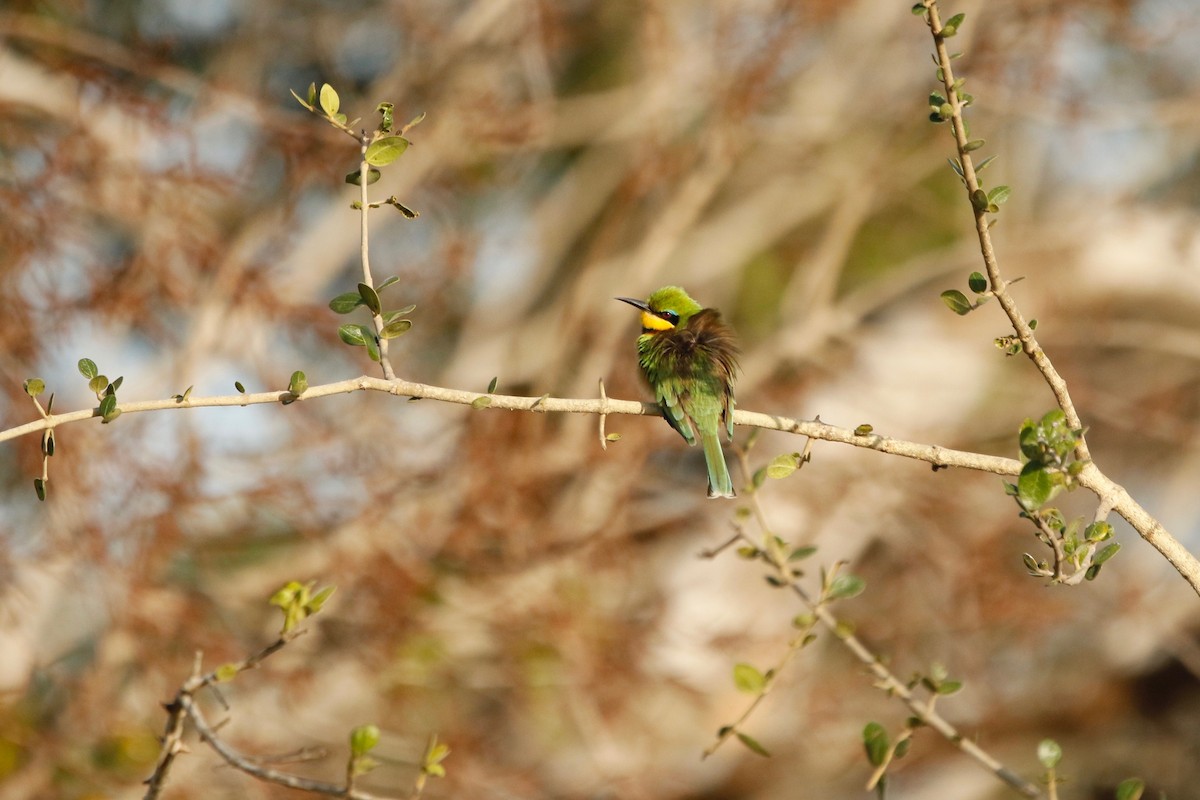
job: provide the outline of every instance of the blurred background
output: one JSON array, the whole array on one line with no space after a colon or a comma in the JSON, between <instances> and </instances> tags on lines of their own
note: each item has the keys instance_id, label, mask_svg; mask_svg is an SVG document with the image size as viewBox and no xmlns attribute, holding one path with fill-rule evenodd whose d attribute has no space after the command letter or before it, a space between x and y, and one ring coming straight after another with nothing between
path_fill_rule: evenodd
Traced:
<instances>
[{"instance_id":1,"label":"blurred background","mask_svg":"<svg viewBox=\"0 0 1200 800\"><path fill-rule=\"evenodd\" d=\"M414 222L386 207L372 215L374 276L399 275L384 304L416 304L413 331L391 344L397 372L411 380L470 390L568 397L650 398L635 369L636 314L613 299L677 282L730 318L743 340L740 407L1012 457L1019 423L1053 406L1031 365L992 344L1010 330L994 304L960 319L937 298L981 267L967 202L945 159L953 154L948 127L928 122L932 41L907 0L548 0L441 0L434 2L11 0L0 13L0 418L5 429L37 418L21 381L43 377L60 412L96 405L75 363L90 356L130 400L284 388L296 368L314 385L378 371L360 349L342 345L327 301L359 281L354 142L303 110L288 93L331 82L345 112L373 127L378 102L394 102L398 122L427 111L409 150L371 191L420 211ZM291 578L339 588L308 634L226 688L225 739L256 755L326 747L328 757L287 768L335 782L342 775L349 729L373 721L385 734L363 789L404 796L429 733L450 744L449 776L427 787L426 798L853 798L867 796L861 729L874 720L897 732L907 714L826 634L797 657L745 729L775 755L766 761L733 742L702 762L700 753L751 699L732 686L733 663L776 664L801 609L737 556L696 557L727 538L737 503L707 502L701 454L654 418L609 418L621 441L601 451L594 417L508 413L362 393L288 405L140 414L59 429L46 503L33 495L41 460L36 436L0 445L0 794L7 798L139 798L170 699L201 650L209 668L260 649L280 622L265 600ZM1099 464L1197 553L1200 392L1200 8L1188 0L969 1L943 8L968 15L952 46L976 103L967 118L995 161L984 180L1014 187L994 234L1003 272L1073 392ZM1054 736L1066 749L1064 797L1105 798L1131 774L1179 799L1200 783L1200 602L1165 561L1120 523L1121 553L1093 584L1050 588L1024 574L1021 552L1045 556L997 479L818 442L810 466L761 492L769 523L789 542L818 546L812 567L845 558L868 590L835 608L902 678L941 662L966 688L938 706L964 732L1025 777L1037 778L1036 743ZM926 730L892 774L891 798L1012 797L995 778ZM171 772L168 798L296 798L229 768L196 741ZM769 433L749 453L752 467L804 446L799 438ZM1071 495L1062 506L1090 517L1095 499Z\"/></svg>"}]
</instances>

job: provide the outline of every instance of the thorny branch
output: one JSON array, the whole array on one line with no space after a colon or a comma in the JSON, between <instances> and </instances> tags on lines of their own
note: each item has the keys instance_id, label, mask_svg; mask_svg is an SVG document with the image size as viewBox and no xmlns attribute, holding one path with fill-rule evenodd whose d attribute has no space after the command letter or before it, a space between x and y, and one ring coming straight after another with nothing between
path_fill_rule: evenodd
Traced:
<instances>
[{"instance_id":1,"label":"thorny branch","mask_svg":"<svg viewBox=\"0 0 1200 800\"><path fill-rule=\"evenodd\" d=\"M309 387L298 397L286 390L235 395L129 402L116 406L123 413L202 407L240 406L312 399L358 391L379 391L402 397L427 399L482 408L479 398L488 398L486 408L516 411L655 416L662 415L656 404L607 398L583 399L514 396L473 392L429 385L398 379L392 380L365 376ZM815 420L810 421L737 409L733 416L736 425L795 434L927 462L936 468L955 467L1007 476L1019 475L1022 465L1016 460L886 437L873 433L862 434ZM1088 463L1076 481L1097 495L1167 559L1200 596L1200 562L1123 488ZM99 416L97 408L50 415L0 432L0 442Z\"/></svg>"}]
</instances>

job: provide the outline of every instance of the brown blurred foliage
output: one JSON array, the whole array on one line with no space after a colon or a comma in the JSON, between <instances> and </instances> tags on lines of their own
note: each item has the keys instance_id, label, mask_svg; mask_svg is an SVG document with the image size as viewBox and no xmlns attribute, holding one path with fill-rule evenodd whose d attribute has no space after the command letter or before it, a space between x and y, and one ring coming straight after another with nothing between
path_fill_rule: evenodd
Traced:
<instances>
[{"instance_id":1,"label":"brown blurred foliage","mask_svg":"<svg viewBox=\"0 0 1200 800\"><path fill-rule=\"evenodd\" d=\"M936 298L978 268L967 204L946 162L952 141L925 117L933 82L928 31L903 2L499 0L356 2L18 2L0 12L0 412L7 428L36 417L21 381L42 376L61 411L95 404L74 366L85 355L123 382L123 400L285 387L296 368L315 385L377 369L337 339L328 300L359 281L353 143L298 107L287 92L328 81L368 126L378 101L394 102L398 121L428 111L411 148L374 189L422 212L413 222L386 208L372 216L375 276L399 275L389 297L417 304L414 330L391 346L401 376L456 388L563 396L648 397L636 378L631 310L611 300L677 282L733 319L746 349L740 406L1011 456L1018 424L1054 402L1029 365L994 348L1005 321L991 308L957 319ZM331 755L296 771L337 780L351 727L373 721L385 733L367 789L403 795L429 732L454 750L425 797L860 798L868 772L858 736L870 719L897 729L905 716L830 638L801 653L748 729L775 754L765 761L732 743L702 763L699 753L749 700L731 685L735 661L768 667L782 654L797 607L737 557L695 558L727 535L734 504L705 501L701 456L651 418L609 419L623 440L601 452L592 418L485 411L363 394L281 406L141 414L60 429L46 504L30 488L41 464L34 436L0 446L0 794L13 798L140 797L168 700L201 649L209 667L257 650L278 626L266 599L290 578L340 587L307 636L228 687L228 740L267 755L320 745ZM1024 2L948 6L969 16L955 44L975 102L968 119L999 160L987 177L1015 188L996 233L1001 264L1080 405L1097 459L1194 551L1199 547L1194 485L1200 476L1200 241L1196 234L1200 11L1183 0ZM1036 777L1035 743L1051 735L1065 746L1066 797L1104 797L1132 773L1179 798L1200 780L1198 602L1180 578L1134 535L1095 584L1050 589L1024 575L1019 553L1039 547L993 476L947 472L830 444L798 476L765 485L763 500L780 535L868 578L867 593L836 608L901 676L942 662L967 688L939 707L969 735L1023 774ZM892 777L893 797L1000 798L1004 787L926 731ZM296 797L231 770L196 741L171 774L170 798ZM802 444L770 434L751 453L756 465Z\"/></svg>"}]
</instances>

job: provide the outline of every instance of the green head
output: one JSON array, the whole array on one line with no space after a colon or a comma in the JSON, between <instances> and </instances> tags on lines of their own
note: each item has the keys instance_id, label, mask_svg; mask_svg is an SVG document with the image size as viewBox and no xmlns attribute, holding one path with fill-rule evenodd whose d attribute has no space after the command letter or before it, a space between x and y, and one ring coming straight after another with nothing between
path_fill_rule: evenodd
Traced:
<instances>
[{"instance_id":1,"label":"green head","mask_svg":"<svg viewBox=\"0 0 1200 800\"><path fill-rule=\"evenodd\" d=\"M690 317L702 310L701 306L687 294L685 290L677 286L666 286L652 293L646 301L623 297L616 298L642 310L642 327L645 332L652 332L670 330L686 325Z\"/></svg>"}]
</instances>

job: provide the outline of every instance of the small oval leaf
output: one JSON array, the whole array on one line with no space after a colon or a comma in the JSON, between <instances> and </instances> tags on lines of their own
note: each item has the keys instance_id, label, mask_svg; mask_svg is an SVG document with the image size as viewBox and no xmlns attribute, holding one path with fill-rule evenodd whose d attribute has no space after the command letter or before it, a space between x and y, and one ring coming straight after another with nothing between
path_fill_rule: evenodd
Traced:
<instances>
[{"instance_id":1,"label":"small oval leaf","mask_svg":"<svg viewBox=\"0 0 1200 800\"><path fill-rule=\"evenodd\" d=\"M81 358L78 363L78 370L84 377L90 380L98 375L98 368L95 362L88 358Z\"/></svg>"},{"instance_id":2,"label":"small oval leaf","mask_svg":"<svg viewBox=\"0 0 1200 800\"><path fill-rule=\"evenodd\" d=\"M380 336L385 339L390 339L399 337L412 328L412 321L405 319L399 319L387 324L383 329Z\"/></svg>"},{"instance_id":3,"label":"small oval leaf","mask_svg":"<svg viewBox=\"0 0 1200 800\"><path fill-rule=\"evenodd\" d=\"M734 666L733 671L734 684L739 691L750 694L761 694L766 685L766 677L755 667L746 663L739 663Z\"/></svg>"},{"instance_id":4,"label":"small oval leaf","mask_svg":"<svg viewBox=\"0 0 1200 800\"><path fill-rule=\"evenodd\" d=\"M943 301L950 310L959 315L965 315L972 310L972 306L966 297L961 291L955 290L947 290L942 292L940 296Z\"/></svg>"},{"instance_id":5,"label":"small oval leaf","mask_svg":"<svg viewBox=\"0 0 1200 800\"><path fill-rule=\"evenodd\" d=\"M340 99L336 91L328 84L326 83L321 86L319 98L321 108L328 116L332 117L336 116L340 108Z\"/></svg>"},{"instance_id":6,"label":"small oval leaf","mask_svg":"<svg viewBox=\"0 0 1200 800\"><path fill-rule=\"evenodd\" d=\"M410 143L407 139L397 136L389 136L374 142L368 147L364 158L368 164L377 167L385 166L391 163L404 153Z\"/></svg>"},{"instance_id":7,"label":"small oval leaf","mask_svg":"<svg viewBox=\"0 0 1200 800\"><path fill-rule=\"evenodd\" d=\"M763 757L770 758L770 753L759 742L748 735L739 731L736 735L740 742L754 753Z\"/></svg>"},{"instance_id":8,"label":"small oval leaf","mask_svg":"<svg viewBox=\"0 0 1200 800\"><path fill-rule=\"evenodd\" d=\"M359 283L357 287L360 296L363 302L373 314L378 315L381 311L381 305L379 297L377 293L373 287L364 283Z\"/></svg>"},{"instance_id":9,"label":"small oval leaf","mask_svg":"<svg viewBox=\"0 0 1200 800\"><path fill-rule=\"evenodd\" d=\"M349 173L345 177L345 182L354 185L361 185L361 176L358 169ZM367 184L370 185L381 179L381 171L373 167L368 170Z\"/></svg>"},{"instance_id":10,"label":"small oval leaf","mask_svg":"<svg viewBox=\"0 0 1200 800\"><path fill-rule=\"evenodd\" d=\"M359 306L363 304L363 298L359 292L348 292L339 295L330 301L329 306L331 310L338 314L346 314L351 312Z\"/></svg>"},{"instance_id":11,"label":"small oval leaf","mask_svg":"<svg viewBox=\"0 0 1200 800\"><path fill-rule=\"evenodd\" d=\"M831 585L827 596L829 600L852 598L862 593L866 587L865 581L860 577L850 574L842 574L835 577Z\"/></svg>"},{"instance_id":12,"label":"small oval leaf","mask_svg":"<svg viewBox=\"0 0 1200 800\"><path fill-rule=\"evenodd\" d=\"M342 341L351 346L366 346L368 339L364 336L362 326L357 324L349 323L339 327L338 334Z\"/></svg>"}]
</instances>

